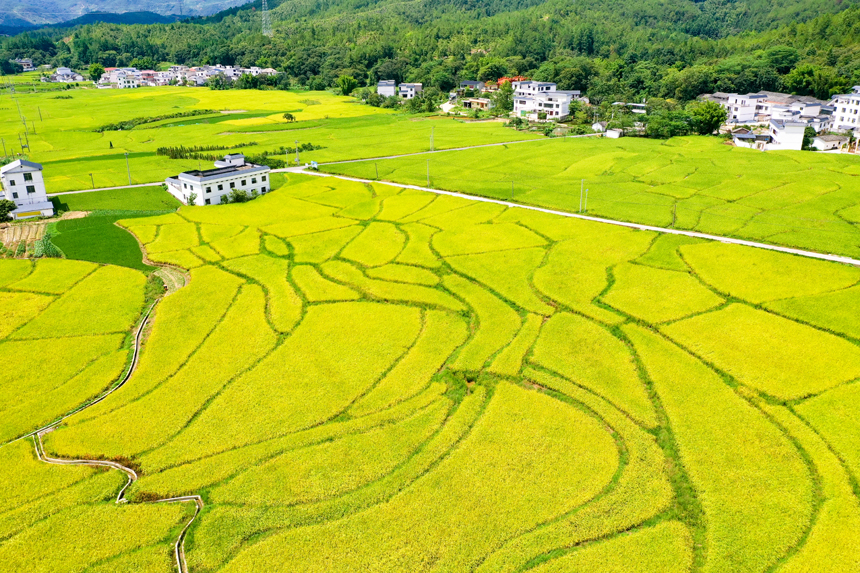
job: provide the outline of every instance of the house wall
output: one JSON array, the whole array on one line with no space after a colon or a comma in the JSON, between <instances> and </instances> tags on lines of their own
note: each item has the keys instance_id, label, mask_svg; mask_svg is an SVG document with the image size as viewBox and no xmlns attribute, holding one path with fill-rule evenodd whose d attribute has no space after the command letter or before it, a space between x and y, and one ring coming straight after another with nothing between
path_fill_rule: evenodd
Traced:
<instances>
[{"instance_id":1,"label":"house wall","mask_svg":"<svg viewBox=\"0 0 860 573\"><path fill-rule=\"evenodd\" d=\"M14 202L20 207L26 205L48 201L43 176L40 170L21 172L7 173L2 176L2 181L5 198ZM26 180L26 176L31 176L31 180ZM27 190L32 186L32 191Z\"/></svg>"},{"instance_id":2,"label":"house wall","mask_svg":"<svg viewBox=\"0 0 860 573\"><path fill-rule=\"evenodd\" d=\"M186 204L191 193L196 193L195 205L221 204L223 197L235 189L245 190L249 195L255 190L260 194L264 194L270 191L270 170L261 172L233 174L220 178L199 182L190 178L183 178L181 174L176 181L177 188L172 183L168 183L168 190L182 202Z\"/></svg>"}]
</instances>

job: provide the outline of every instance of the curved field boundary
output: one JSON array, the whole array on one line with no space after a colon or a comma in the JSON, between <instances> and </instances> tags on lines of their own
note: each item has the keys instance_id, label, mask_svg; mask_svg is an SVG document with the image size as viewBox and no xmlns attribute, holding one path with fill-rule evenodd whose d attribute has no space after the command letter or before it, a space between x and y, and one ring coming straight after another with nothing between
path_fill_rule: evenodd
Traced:
<instances>
[{"instance_id":1,"label":"curved field boundary","mask_svg":"<svg viewBox=\"0 0 860 573\"><path fill-rule=\"evenodd\" d=\"M295 173L321 177L332 177L343 180L392 186L402 189L410 189L451 196L481 202L491 203L513 208L520 208L560 216L648 231L685 236L781 252L811 258L852 265L860 267L860 260L844 256L816 252L734 238L682 230L602 218L562 211L543 208L535 206L462 193L449 191L414 185L344 176L308 170L304 167L298 167L275 170L271 172ZM331 165L338 162L332 162L320 166Z\"/></svg>"},{"instance_id":2,"label":"curved field boundary","mask_svg":"<svg viewBox=\"0 0 860 573\"><path fill-rule=\"evenodd\" d=\"M139 360L141 341L144 331L153 310L161 298L158 298L146 311L135 333L132 360L125 374L118 383L93 400L84 404L55 421L12 441L29 437L33 438L36 454L40 461L56 465L82 465L94 467L104 467L120 471L128 477L127 481L118 494L115 503L120 504L128 503L125 494L129 486L140 477L133 469L116 462L108 460L51 458L45 453L42 441L42 436L54 430L57 426L70 417L102 401L114 392L124 386L136 369ZM146 503L183 503L191 501L195 503L195 512L182 529L174 545L174 555L178 572L187 573L188 569L185 555L184 544L187 532L205 505L200 495L190 495L154 500ZM169 270L174 272L164 271L168 278L174 279L168 287L168 295L188 283L179 279L185 276L176 277L174 268Z\"/></svg>"}]
</instances>

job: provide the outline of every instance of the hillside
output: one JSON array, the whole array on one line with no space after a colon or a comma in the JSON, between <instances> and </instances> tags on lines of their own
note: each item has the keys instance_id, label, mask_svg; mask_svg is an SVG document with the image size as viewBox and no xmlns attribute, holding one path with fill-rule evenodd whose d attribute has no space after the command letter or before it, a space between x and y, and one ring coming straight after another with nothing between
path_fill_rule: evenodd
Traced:
<instances>
[{"instance_id":1,"label":"hillside","mask_svg":"<svg viewBox=\"0 0 860 573\"><path fill-rule=\"evenodd\" d=\"M122 14L130 12L151 12L162 15L208 15L245 2L241 0L142 0L136 1L122 0L11 0L4 4L4 10L0 15L0 25L20 27L30 25L38 25L64 23L74 25L89 22L80 20L81 17L86 17L92 13L115 14ZM141 23L133 20L126 20L118 23ZM112 21L117 20L99 19L95 21ZM150 20L143 23L154 23Z\"/></svg>"}]
</instances>

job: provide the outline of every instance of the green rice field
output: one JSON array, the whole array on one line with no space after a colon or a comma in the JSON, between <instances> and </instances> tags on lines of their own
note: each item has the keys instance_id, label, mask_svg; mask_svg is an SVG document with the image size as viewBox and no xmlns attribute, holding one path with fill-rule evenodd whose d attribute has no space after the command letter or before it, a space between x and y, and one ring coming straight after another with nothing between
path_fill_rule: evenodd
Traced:
<instances>
[{"instance_id":1,"label":"green rice field","mask_svg":"<svg viewBox=\"0 0 860 573\"><path fill-rule=\"evenodd\" d=\"M796 256L630 229L396 187L290 174L278 190L245 204L180 208L174 212L118 220L142 245L149 260L188 271L189 283L157 304L137 367L127 384L42 437L51 457L119 460L141 476L124 492L129 504L112 503L124 480L119 472L39 463L29 439L0 447L0 567L19 571L39 539L38 571L175 571L171 547L189 516L189 505L152 503L173 496L200 495L205 505L184 541L189 572L325 571L568 572L572 571L747 572L853 571L860 567L860 536L858 389L860 385L860 269ZM131 269L83 262L2 260L0 293L16 311L0 346L10 356L37 356L46 340L51 352L84 336L118 336L121 349L142 306L143 275ZM35 400L6 431L7 440L57 416L40 408L39 392L62 382L24 377ZM0 380L0 392L14 397L22 377ZM65 375L85 379L88 365L68 362ZM80 542L83 527L97 527L99 534ZM76 297L86 289L115 297ZM75 320L81 314L104 317L97 321Z\"/></svg>"},{"instance_id":2,"label":"green rice field","mask_svg":"<svg viewBox=\"0 0 860 573\"><path fill-rule=\"evenodd\" d=\"M158 147L201 146L220 148L203 152L215 156L233 152L252 154L289 149L289 159L295 162L295 145L312 143L318 150L299 153L300 163L362 158L430 150L432 136L435 149L543 137L503 128L498 122L468 124L448 118L412 117L360 104L352 98L334 96L327 92L241 91L215 91L203 88L166 87L129 90L74 89L56 93L0 92L0 134L8 154L22 151L21 142L31 147L24 150L31 160L43 164L48 193L154 182L159 182L184 170L211 167L209 160L177 159L156 155ZM119 126L102 132L98 128L138 118L153 120L129 129ZM188 117L168 116L196 111L205 113ZM290 112L297 121L288 123L282 116ZM276 157L286 159L285 153Z\"/></svg>"},{"instance_id":3,"label":"green rice field","mask_svg":"<svg viewBox=\"0 0 860 573\"><path fill-rule=\"evenodd\" d=\"M764 152L732 147L713 137L685 137L661 141L638 138L606 139L561 139L409 157L323 166L325 171L373 180L378 179L433 187L606 218L745 239L860 258L860 158L854 155L788 151Z\"/></svg>"}]
</instances>

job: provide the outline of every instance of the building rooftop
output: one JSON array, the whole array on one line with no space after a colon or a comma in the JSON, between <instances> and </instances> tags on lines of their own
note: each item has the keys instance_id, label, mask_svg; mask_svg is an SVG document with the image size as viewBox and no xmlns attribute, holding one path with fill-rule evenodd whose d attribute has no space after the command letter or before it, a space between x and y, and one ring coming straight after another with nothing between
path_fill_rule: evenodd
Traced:
<instances>
[{"instance_id":1,"label":"building rooftop","mask_svg":"<svg viewBox=\"0 0 860 573\"><path fill-rule=\"evenodd\" d=\"M848 137L839 135L831 134L823 135L816 136L816 138L826 142L844 141L848 141Z\"/></svg>"},{"instance_id":2,"label":"building rooftop","mask_svg":"<svg viewBox=\"0 0 860 573\"><path fill-rule=\"evenodd\" d=\"M378 82L378 86L395 86L396 84L395 80L381 80Z\"/></svg>"},{"instance_id":3,"label":"building rooftop","mask_svg":"<svg viewBox=\"0 0 860 573\"><path fill-rule=\"evenodd\" d=\"M181 173L177 177L183 176L183 175L194 178L201 179L224 177L236 173L246 171L252 171L262 169L268 169L268 167L254 164L246 163L247 164L221 167L205 170L194 170Z\"/></svg>"},{"instance_id":4,"label":"building rooftop","mask_svg":"<svg viewBox=\"0 0 860 573\"><path fill-rule=\"evenodd\" d=\"M41 164L19 159L0 168L0 174L2 174L15 169L22 168L26 171L41 171L43 168Z\"/></svg>"}]
</instances>

